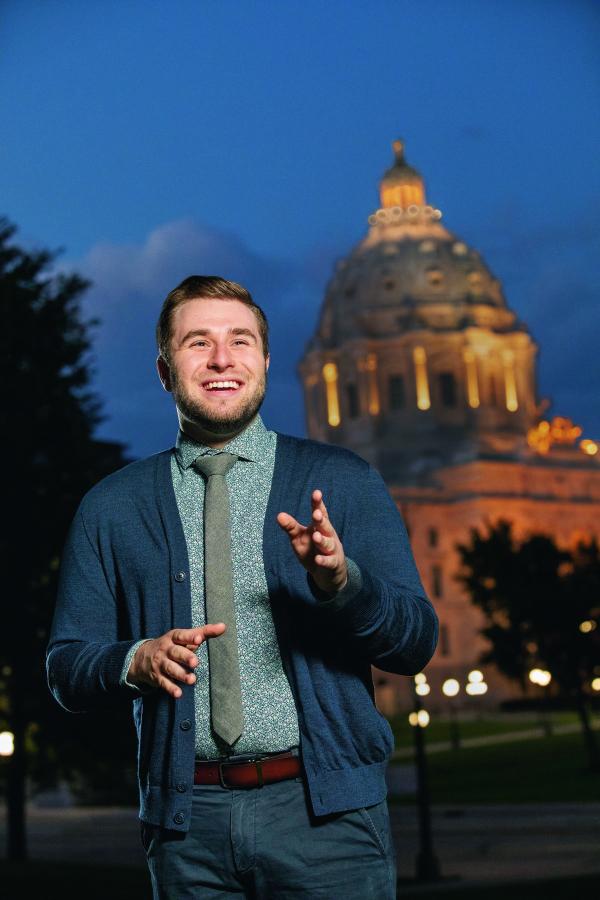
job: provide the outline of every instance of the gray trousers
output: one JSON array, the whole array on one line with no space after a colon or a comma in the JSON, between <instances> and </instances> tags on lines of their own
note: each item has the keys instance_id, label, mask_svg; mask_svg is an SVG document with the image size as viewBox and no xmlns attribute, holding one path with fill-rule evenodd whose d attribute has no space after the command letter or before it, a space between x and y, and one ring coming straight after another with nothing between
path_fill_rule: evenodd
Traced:
<instances>
[{"instance_id":1,"label":"gray trousers","mask_svg":"<svg viewBox=\"0 0 600 900\"><path fill-rule=\"evenodd\" d=\"M216 786L195 786L194 791L191 830L186 833L165 830L142 823L142 839L147 855L155 900L203 900L207 898L246 898L256 900L394 900L396 893L395 859L386 801L367 808L317 817L311 813L302 779L295 779L246 790L232 790Z\"/></svg>"}]
</instances>

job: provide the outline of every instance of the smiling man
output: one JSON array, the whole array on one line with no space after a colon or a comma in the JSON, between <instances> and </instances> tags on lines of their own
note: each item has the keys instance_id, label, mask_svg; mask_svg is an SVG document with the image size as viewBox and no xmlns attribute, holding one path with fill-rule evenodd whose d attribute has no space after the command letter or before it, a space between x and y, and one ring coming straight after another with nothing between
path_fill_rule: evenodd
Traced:
<instances>
[{"instance_id":1,"label":"smiling man","mask_svg":"<svg viewBox=\"0 0 600 900\"><path fill-rule=\"evenodd\" d=\"M139 742L140 818L155 898L306 898L388 900L396 896L394 853L386 807L385 766L393 745L390 728L373 703L371 666L406 675L418 672L434 653L437 619L420 583L401 518L379 475L352 452L268 431L259 415L269 366L268 329L264 313L242 286L215 276L190 276L166 297L157 325L158 371L163 387L173 395L180 425L175 447L110 475L86 495L75 518L63 555L58 603L47 658L49 684L58 701L72 712L132 699Z\"/></svg>"}]
</instances>

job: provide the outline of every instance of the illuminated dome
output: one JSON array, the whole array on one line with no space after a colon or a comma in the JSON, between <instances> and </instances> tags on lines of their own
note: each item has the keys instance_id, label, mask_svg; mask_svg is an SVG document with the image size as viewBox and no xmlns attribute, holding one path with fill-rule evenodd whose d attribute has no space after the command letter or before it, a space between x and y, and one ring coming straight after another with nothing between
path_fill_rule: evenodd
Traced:
<instances>
[{"instance_id":1,"label":"illuminated dome","mask_svg":"<svg viewBox=\"0 0 600 900\"><path fill-rule=\"evenodd\" d=\"M380 181L381 206L368 218L369 230L348 256L338 261L325 293L319 322L298 369L304 384L309 436L350 447L376 465L385 477L401 483L447 462L469 459L482 453L495 455L520 454L527 446L527 434L538 418L535 372L536 347L525 326L508 307L500 284L477 251L441 223L442 212L427 202L423 177L405 159L403 141L394 142L395 162Z\"/></svg>"},{"instance_id":2,"label":"illuminated dome","mask_svg":"<svg viewBox=\"0 0 600 900\"><path fill-rule=\"evenodd\" d=\"M380 187L382 206L369 217L370 228L367 235L346 258L337 263L336 271L328 286L319 326L310 347L334 347L352 337L396 334L425 327L437 331L460 330L472 327L486 327L500 332L525 327L515 324L515 316L507 307L500 284L477 252L441 225L441 212L426 203L423 178L404 161L404 144L400 141L395 141L396 163L384 174ZM392 200L404 201L407 205L390 205Z\"/></svg>"}]
</instances>

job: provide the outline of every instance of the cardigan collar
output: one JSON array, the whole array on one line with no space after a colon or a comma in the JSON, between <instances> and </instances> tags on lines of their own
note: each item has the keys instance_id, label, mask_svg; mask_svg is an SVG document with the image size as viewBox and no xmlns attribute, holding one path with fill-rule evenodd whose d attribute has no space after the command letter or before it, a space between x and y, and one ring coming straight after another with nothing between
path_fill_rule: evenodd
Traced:
<instances>
[{"instance_id":1,"label":"cardigan collar","mask_svg":"<svg viewBox=\"0 0 600 900\"><path fill-rule=\"evenodd\" d=\"M179 464L182 469L188 469L199 456L208 455L214 455L223 452L231 453L242 459L267 464L272 460L268 452L272 449L273 433L268 431L258 413L250 424L223 447L217 450L194 440L180 430L177 437L175 452Z\"/></svg>"}]
</instances>

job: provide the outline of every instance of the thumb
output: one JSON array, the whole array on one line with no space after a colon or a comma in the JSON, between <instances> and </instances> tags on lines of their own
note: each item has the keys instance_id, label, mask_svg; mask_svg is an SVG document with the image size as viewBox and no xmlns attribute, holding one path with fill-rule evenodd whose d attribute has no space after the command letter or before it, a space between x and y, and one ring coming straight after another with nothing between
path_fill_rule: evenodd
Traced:
<instances>
[{"instance_id":1,"label":"thumb","mask_svg":"<svg viewBox=\"0 0 600 900\"><path fill-rule=\"evenodd\" d=\"M277 516L277 522L283 530L287 532L288 536L292 539L294 538L304 531L304 527L292 516L284 512L280 512Z\"/></svg>"}]
</instances>

